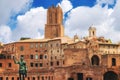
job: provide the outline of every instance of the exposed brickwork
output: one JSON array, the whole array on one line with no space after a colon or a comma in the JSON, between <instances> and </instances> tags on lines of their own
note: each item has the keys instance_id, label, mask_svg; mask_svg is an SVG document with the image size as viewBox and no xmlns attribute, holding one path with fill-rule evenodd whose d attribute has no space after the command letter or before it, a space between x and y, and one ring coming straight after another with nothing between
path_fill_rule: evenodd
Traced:
<instances>
[{"instance_id":1,"label":"exposed brickwork","mask_svg":"<svg viewBox=\"0 0 120 80\"><path fill-rule=\"evenodd\" d=\"M64 29L62 24L63 22L63 15L62 10L59 6L57 7L52 6L52 7L49 8L47 12L47 24L45 26L45 38L51 38L49 39L53 38L58 37L63 37L64 35Z\"/></svg>"}]
</instances>

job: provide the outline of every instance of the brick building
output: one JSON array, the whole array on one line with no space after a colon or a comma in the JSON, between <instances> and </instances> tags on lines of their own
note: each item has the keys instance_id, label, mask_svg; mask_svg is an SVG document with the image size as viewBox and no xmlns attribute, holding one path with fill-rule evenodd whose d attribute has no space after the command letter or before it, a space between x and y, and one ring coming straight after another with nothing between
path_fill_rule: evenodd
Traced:
<instances>
[{"instance_id":1,"label":"brick building","mask_svg":"<svg viewBox=\"0 0 120 80\"><path fill-rule=\"evenodd\" d=\"M1 44L0 42L0 80L19 80L18 67L19 66L15 64L12 57L16 57L19 61L20 57L24 57L25 62L26 60L28 70L26 79L24 80L120 80L120 44L116 44L111 42L111 41L106 39L103 37L97 37L96 34L96 28L93 26L89 27L88 32L89 30L89 36L82 39L81 39L76 35L75 34L74 38L69 38L68 36L64 36L64 28L62 24L63 16L62 10L60 6L56 7L53 6L48 9L47 14L47 22L45 25L45 38L43 39L26 39L6 44Z\"/></svg>"}]
</instances>

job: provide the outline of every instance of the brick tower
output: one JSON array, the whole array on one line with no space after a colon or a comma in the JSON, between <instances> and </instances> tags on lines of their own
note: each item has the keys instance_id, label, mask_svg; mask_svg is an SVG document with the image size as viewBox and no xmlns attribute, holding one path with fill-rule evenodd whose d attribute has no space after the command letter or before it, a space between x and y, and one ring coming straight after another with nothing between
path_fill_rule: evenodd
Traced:
<instances>
[{"instance_id":1,"label":"brick tower","mask_svg":"<svg viewBox=\"0 0 120 80\"><path fill-rule=\"evenodd\" d=\"M64 29L62 24L63 20L63 14L62 10L60 6L56 7L53 6L51 7L47 10L47 24L45 26L45 38L49 38L52 39L50 38L60 37L64 36Z\"/></svg>"}]
</instances>

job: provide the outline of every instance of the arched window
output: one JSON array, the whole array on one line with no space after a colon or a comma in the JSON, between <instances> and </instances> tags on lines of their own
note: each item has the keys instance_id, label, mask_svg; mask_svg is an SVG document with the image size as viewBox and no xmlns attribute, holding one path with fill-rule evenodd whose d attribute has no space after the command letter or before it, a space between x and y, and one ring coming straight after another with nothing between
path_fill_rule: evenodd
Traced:
<instances>
[{"instance_id":1,"label":"arched window","mask_svg":"<svg viewBox=\"0 0 120 80\"><path fill-rule=\"evenodd\" d=\"M12 80L14 80L14 77L12 77Z\"/></svg>"},{"instance_id":2,"label":"arched window","mask_svg":"<svg viewBox=\"0 0 120 80\"><path fill-rule=\"evenodd\" d=\"M30 77L28 77L28 80L30 80Z\"/></svg>"},{"instance_id":3,"label":"arched window","mask_svg":"<svg viewBox=\"0 0 120 80\"><path fill-rule=\"evenodd\" d=\"M42 76L42 80L44 80L44 76Z\"/></svg>"},{"instance_id":4,"label":"arched window","mask_svg":"<svg viewBox=\"0 0 120 80\"><path fill-rule=\"evenodd\" d=\"M99 57L97 55L94 55L94 57L93 55L91 59L92 65L99 65Z\"/></svg>"},{"instance_id":5,"label":"arched window","mask_svg":"<svg viewBox=\"0 0 120 80\"><path fill-rule=\"evenodd\" d=\"M33 77L33 80L35 80L35 77Z\"/></svg>"},{"instance_id":6,"label":"arched window","mask_svg":"<svg viewBox=\"0 0 120 80\"><path fill-rule=\"evenodd\" d=\"M38 80L40 80L40 79L39 75L38 78L37 76Z\"/></svg>"},{"instance_id":7,"label":"arched window","mask_svg":"<svg viewBox=\"0 0 120 80\"><path fill-rule=\"evenodd\" d=\"M6 77L6 80L8 80L8 77Z\"/></svg>"},{"instance_id":8,"label":"arched window","mask_svg":"<svg viewBox=\"0 0 120 80\"><path fill-rule=\"evenodd\" d=\"M114 58L112 58L112 66L116 66L116 59Z\"/></svg>"}]
</instances>

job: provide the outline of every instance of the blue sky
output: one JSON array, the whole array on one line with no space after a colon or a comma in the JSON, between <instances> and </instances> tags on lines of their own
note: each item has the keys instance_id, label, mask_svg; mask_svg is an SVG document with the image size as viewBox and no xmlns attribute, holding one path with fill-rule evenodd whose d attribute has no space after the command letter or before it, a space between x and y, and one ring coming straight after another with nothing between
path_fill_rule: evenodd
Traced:
<instances>
[{"instance_id":1,"label":"blue sky","mask_svg":"<svg viewBox=\"0 0 120 80\"><path fill-rule=\"evenodd\" d=\"M32 6L32 7L36 7L43 6L45 8L47 8L51 6L52 5L56 5L62 1L63 0L34 0ZM96 1L97 0L75 0L77 1L73 0L70 0L71 4L72 2L73 8L74 8L78 6L87 6L91 7L95 5Z\"/></svg>"},{"instance_id":2,"label":"blue sky","mask_svg":"<svg viewBox=\"0 0 120 80\"><path fill-rule=\"evenodd\" d=\"M18 41L21 37L40 38L44 38L44 29L46 22L46 12L49 7L53 5L55 6L60 5L63 11L64 16L63 17L64 24L63 24L65 28L65 35L67 35L71 37L71 38L76 34L78 34L80 38L85 37L83 36L88 36L88 28L93 24L95 28L96 26L97 32L97 36L103 36L108 39L110 39L115 42L119 42L120 40L120 35L118 35L120 32L120 26L119 28L120 23L119 22L120 18L119 13L120 15L120 0L16 0L10 0L12 1L6 0L1 0L0 3L0 11L1 9L0 18L0 42L7 43L14 41Z\"/></svg>"},{"instance_id":3,"label":"blue sky","mask_svg":"<svg viewBox=\"0 0 120 80\"><path fill-rule=\"evenodd\" d=\"M56 5L62 1L63 0L34 0L32 6L32 7L36 7L43 6L45 8L47 8L51 6L52 5ZM98 2L95 0L68 0L72 3L73 7L74 8L80 6L87 6L92 7ZM114 0L114 4L109 4L109 6L108 4L109 8L113 8L115 6L116 0ZM108 3L103 3L102 5L103 7ZM107 1L108 0L106 0L106 1Z\"/></svg>"}]
</instances>

